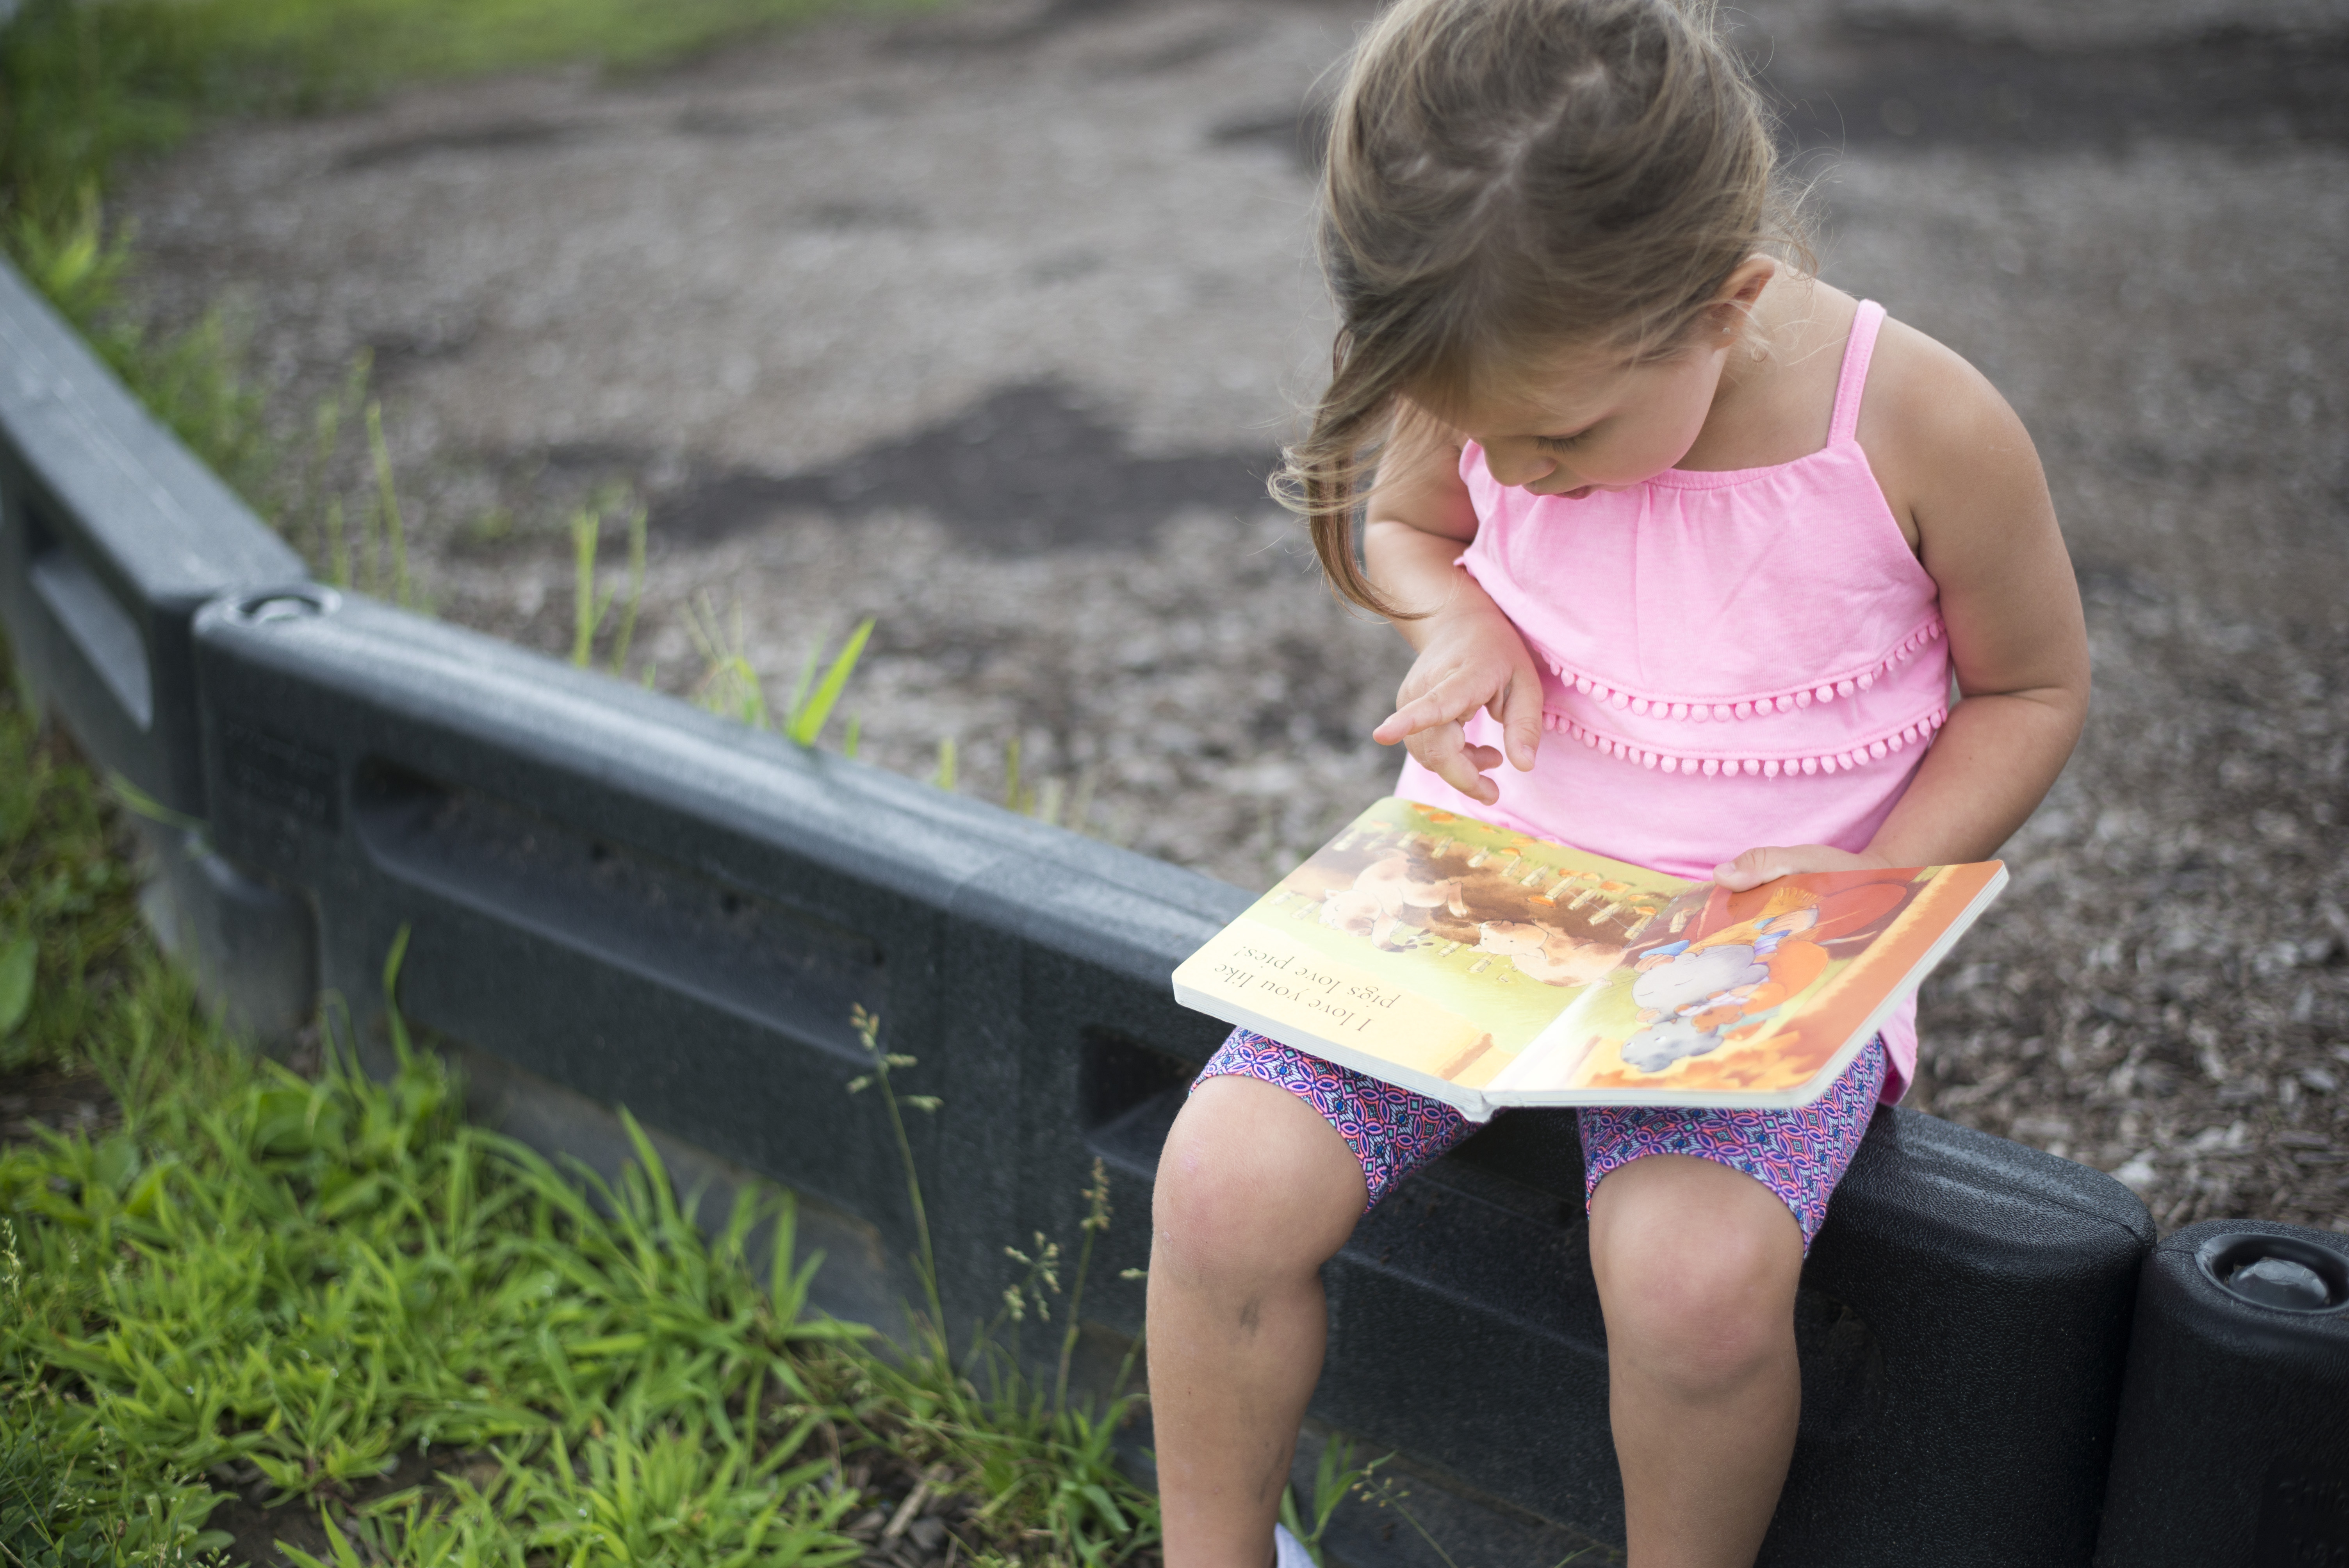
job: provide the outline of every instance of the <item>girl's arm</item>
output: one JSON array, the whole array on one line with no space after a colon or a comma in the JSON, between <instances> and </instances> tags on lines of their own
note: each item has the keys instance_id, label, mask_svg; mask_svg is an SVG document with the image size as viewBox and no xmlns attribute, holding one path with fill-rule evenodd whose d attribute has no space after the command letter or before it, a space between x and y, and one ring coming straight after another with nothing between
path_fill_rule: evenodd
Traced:
<instances>
[{"instance_id":1,"label":"girl's arm","mask_svg":"<svg viewBox=\"0 0 2349 1568\"><path fill-rule=\"evenodd\" d=\"M1498 787L1484 775L1504 759L1494 748L1467 744L1462 726L1481 707L1502 724L1508 762L1529 771L1541 737L1542 686L1537 667L1513 624L1469 574L1454 562L1476 531L1476 517L1459 471L1461 444L1432 419L1405 407L1380 461L1375 483L1367 500L1364 552L1366 575L1390 604L1422 616L1392 623L1419 655L1398 691L1398 709L1372 732L1383 746L1402 741L1413 757L1455 789L1487 806L1498 801Z\"/></svg>"},{"instance_id":2,"label":"girl's arm","mask_svg":"<svg viewBox=\"0 0 2349 1568\"><path fill-rule=\"evenodd\" d=\"M2089 689L2088 651L2077 588L2036 452L2018 417L1986 380L1960 356L1912 329L1887 322L1863 407L1858 438L1896 513L1913 521L1920 561L1935 581L1962 701L1933 741L1908 789L1866 850L1857 855L1821 845L1756 847L1715 871L1721 884L1736 892L1794 872L1940 864L1989 859L2025 820L2060 773L2084 725Z\"/></svg>"}]
</instances>

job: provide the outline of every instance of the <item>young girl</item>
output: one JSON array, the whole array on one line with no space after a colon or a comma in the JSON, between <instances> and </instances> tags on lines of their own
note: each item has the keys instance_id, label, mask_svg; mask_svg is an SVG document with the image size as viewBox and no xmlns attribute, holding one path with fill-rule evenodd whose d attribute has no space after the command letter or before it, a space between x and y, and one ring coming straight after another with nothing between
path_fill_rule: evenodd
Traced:
<instances>
[{"instance_id":1,"label":"young girl","mask_svg":"<svg viewBox=\"0 0 2349 1568\"><path fill-rule=\"evenodd\" d=\"M1341 315L1331 382L1288 466L1335 590L1392 622L1419 655L1376 739L1409 748L1399 793L1627 861L1744 889L1792 872L1942 863L1991 856L2053 783L2083 722L2089 675L2078 596L2031 441L2001 397L1957 355L1788 263L1771 138L1753 87L1692 0L1397 0L1359 43L1334 112L1322 203L1322 260ZM1899 1099L1915 1068L1913 1006L1814 1105L1789 1111L1583 1110L1590 1254L1609 1335L1609 1399L1633 1568L1751 1563L1771 1517L1795 1436L1799 1387L1791 1312L1804 1255L1877 1102ZM1319 1273L1368 1206L1473 1130L1454 1109L1237 1031L1205 1069L1161 1157L1149 1289L1152 1396L1169 1568L1262 1568L1303 1558L1273 1521L1327 1334ZM1358 466L1377 449L1358 566L1350 524Z\"/></svg>"}]
</instances>

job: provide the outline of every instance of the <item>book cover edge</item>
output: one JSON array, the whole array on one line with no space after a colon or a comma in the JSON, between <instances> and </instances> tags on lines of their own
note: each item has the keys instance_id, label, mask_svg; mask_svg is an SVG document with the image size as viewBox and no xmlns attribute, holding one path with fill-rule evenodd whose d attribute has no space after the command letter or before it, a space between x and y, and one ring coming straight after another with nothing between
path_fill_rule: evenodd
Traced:
<instances>
[{"instance_id":1,"label":"book cover edge","mask_svg":"<svg viewBox=\"0 0 2349 1568\"><path fill-rule=\"evenodd\" d=\"M1289 1026L1223 996L1204 992L1185 982L1179 965L1173 981L1174 998L1179 1005L1260 1035L1296 1050L1331 1062L1452 1106L1470 1120L1480 1123L1489 1120L1495 1107L1483 1090L1452 1082Z\"/></svg>"}]
</instances>

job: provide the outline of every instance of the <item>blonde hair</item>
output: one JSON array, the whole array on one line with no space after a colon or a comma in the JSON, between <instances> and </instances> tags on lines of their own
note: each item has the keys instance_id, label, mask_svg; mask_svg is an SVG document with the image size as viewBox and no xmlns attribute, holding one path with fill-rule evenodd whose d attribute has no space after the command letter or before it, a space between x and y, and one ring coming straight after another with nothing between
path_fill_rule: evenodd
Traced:
<instances>
[{"instance_id":1,"label":"blonde hair","mask_svg":"<svg viewBox=\"0 0 2349 1568\"><path fill-rule=\"evenodd\" d=\"M1524 384L1537 357L1575 347L1654 360L1678 349L1740 263L1775 238L1800 247L1794 201L1781 193L1769 120L1756 88L1717 32L1709 0L1398 0L1371 26L1346 63L1330 124L1320 201L1319 256L1340 317L1329 380L1304 438L1287 449L1274 493L1308 519L1317 552L1335 593L1376 614L1408 618L1378 593L1357 565L1351 531L1359 490L1403 398L1448 404Z\"/></svg>"}]
</instances>

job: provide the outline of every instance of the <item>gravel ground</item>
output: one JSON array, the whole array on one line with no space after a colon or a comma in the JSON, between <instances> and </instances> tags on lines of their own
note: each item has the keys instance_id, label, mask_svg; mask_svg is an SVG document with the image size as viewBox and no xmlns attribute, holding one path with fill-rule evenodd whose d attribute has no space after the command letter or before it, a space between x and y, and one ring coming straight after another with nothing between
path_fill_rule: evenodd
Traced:
<instances>
[{"instance_id":1,"label":"gravel ground","mask_svg":"<svg viewBox=\"0 0 2349 1568\"><path fill-rule=\"evenodd\" d=\"M908 20L857 19L620 80L578 72L414 91L358 115L219 131L140 176L129 196L159 309L182 317L216 297L239 301L290 421L371 347L426 585L440 614L553 651L570 645L568 509L601 484L625 480L651 504L653 551L639 650L668 689L691 690L706 663L688 619L698 603L774 685L866 613L880 624L851 696L868 758L925 776L954 738L963 789L1001 796L1014 741L1023 786L1084 830L1257 888L1388 785L1396 759L1366 741L1408 662L1392 635L1331 605L1298 531L1261 499L1260 479L1325 346L1328 324L1303 254L1311 178L1296 137L1301 102L1361 14L1352 5L1006 0ZM2068 773L2009 851L2016 883L1925 995L1926 1066L1916 1104L2118 1172L2169 1227L2230 1212L2349 1228L2349 876L2339 804L2349 747L2349 391L2336 258L2349 249L2349 16L2337 3L1782 0L1741 14L1811 156L1826 274L1965 352L2015 401L2044 451L2086 596L2099 681L2088 731Z\"/></svg>"}]
</instances>

